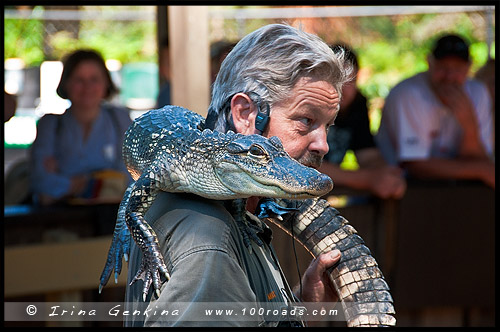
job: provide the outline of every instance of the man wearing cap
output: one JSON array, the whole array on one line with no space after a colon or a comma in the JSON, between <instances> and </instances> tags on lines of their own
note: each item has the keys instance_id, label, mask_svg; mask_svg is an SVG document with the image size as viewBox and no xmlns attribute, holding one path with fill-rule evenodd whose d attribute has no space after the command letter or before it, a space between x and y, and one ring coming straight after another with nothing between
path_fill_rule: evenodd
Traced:
<instances>
[{"instance_id":1,"label":"man wearing cap","mask_svg":"<svg viewBox=\"0 0 500 332\"><path fill-rule=\"evenodd\" d=\"M495 183L494 163L490 157L493 149L492 135L493 125L490 112L491 100L486 87L480 82L467 77L471 64L468 45L460 36L449 34L438 39L428 59L429 71L420 73L401 82L392 89L385 102L380 126L376 141L386 159L393 164L399 164L405 168L410 176L421 178L462 179L480 180L494 189Z\"/></svg>"}]
</instances>

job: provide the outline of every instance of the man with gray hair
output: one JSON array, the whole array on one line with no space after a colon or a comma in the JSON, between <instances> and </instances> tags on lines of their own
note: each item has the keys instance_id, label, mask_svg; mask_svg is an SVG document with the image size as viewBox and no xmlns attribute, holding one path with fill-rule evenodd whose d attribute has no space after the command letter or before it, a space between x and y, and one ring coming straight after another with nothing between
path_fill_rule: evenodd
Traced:
<instances>
[{"instance_id":1,"label":"man with gray hair","mask_svg":"<svg viewBox=\"0 0 500 332\"><path fill-rule=\"evenodd\" d=\"M253 215L259 198L254 196L248 199L246 221L259 231L256 235L262 240L257 243L253 238L248 248L242 239L241 227L225 207L223 202L210 200L188 194L161 193L156 199L146 216L156 233L171 276L170 280L162 285L159 299L149 296L150 302L141 305L142 287L136 283L127 287L126 304L131 311L141 307L158 310L173 310L175 304L185 303L178 316L166 318L160 315L127 316L125 326L298 326L303 325L300 321L235 320L232 316L211 317L201 321L195 303L232 302L234 311L248 303L292 303L298 300L309 302L332 302L338 298L325 271L340 260L340 252L336 250L321 255L310 264L302 279L302 293L293 294L282 273L271 243L271 229ZM260 28L243 38L225 58L212 88L212 98L205 127L221 132L234 131L245 135L260 134L266 137L278 136L291 157L308 166L318 168L329 147L326 140L328 128L333 124L339 108L341 86L349 79L350 67L344 65L343 53L336 54L318 37L284 24L272 24ZM129 266L129 282L140 265L140 250L133 244Z\"/></svg>"}]
</instances>

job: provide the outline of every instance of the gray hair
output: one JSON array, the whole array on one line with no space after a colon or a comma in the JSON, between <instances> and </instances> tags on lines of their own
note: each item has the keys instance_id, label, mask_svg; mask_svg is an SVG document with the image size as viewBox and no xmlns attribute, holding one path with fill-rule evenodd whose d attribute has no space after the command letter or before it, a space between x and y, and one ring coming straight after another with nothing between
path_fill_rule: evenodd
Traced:
<instances>
[{"instance_id":1,"label":"gray hair","mask_svg":"<svg viewBox=\"0 0 500 332\"><path fill-rule=\"evenodd\" d=\"M224 132L233 129L230 102L231 98L237 93L245 93L258 105L268 103L271 107L276 103L290 97L291 91L298 80L303 77L314 76L330 82L335 88L340 96L343 83L349 82L352 67L344 58L344 51L341 49L336 53L317 36L285 24L271 24L258 29L241 39L223 61L220 70L212 87L212 97L208 112L206 124L208 128Z\"/></svg>"}]
</instances>

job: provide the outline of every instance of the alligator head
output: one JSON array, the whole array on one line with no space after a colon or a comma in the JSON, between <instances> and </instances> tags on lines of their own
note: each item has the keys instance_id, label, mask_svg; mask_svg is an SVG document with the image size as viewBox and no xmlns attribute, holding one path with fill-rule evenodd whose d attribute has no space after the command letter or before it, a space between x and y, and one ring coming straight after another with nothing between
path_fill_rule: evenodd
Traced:
<instances>
[{"instance_id":1,"label":"alligator head","mask_svg":"<svg viewBox=\"0 0 500 332\"><path fill-rule=\"evenodd\" d=\"M215 161L215 172L221 183L228 189L243 198L248 197L250 192L254 196L301 199L321 196L329 192L333 187L333 181L327 176L310 167L304 166L295 160L285 151L279 137L268 138L258 135L236 135L236 139L232 140L218 155Z\"/></svg>"}]
</instances>

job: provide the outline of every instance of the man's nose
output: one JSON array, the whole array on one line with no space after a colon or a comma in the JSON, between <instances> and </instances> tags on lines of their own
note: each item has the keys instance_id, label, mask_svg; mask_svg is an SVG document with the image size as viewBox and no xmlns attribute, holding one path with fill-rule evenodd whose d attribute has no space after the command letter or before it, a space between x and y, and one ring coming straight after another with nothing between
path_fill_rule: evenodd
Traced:
<instances>
[{"instance_id":1,"label":"man's nose","mask_svg":"<svg viewBox=\"0 0 500 332\"><path fill-rule=\"evenodd\" d=\"M327 131L323 128L317 128L316 130L312 132L312 140L310 145L309 148L311 151L323 156L327 154L329 150L329 148L327 140Z\"/></svg>"}]
</instances>

